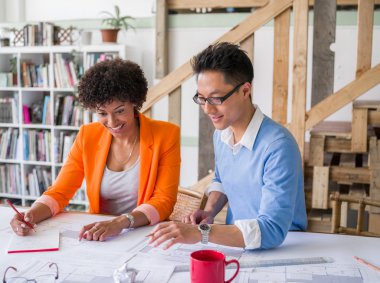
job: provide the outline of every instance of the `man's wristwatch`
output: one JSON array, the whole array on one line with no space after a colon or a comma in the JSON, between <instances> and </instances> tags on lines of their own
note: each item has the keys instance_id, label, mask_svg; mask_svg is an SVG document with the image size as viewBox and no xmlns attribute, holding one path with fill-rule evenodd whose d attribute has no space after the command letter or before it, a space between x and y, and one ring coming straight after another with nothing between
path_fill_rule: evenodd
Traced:
<instances>
[{"instance_id":1,"label":"man's wristwatch","mask_svg":"<svg viewBox=\"0 0 380 283\"><path fill-rule=\"evenodd\" d=\"M203 244L207 244L209 239L209 234L211 230L211 225L203 223L198 225L198 229L201 233L202 237L201 243Z\"/></svg>"},{"instance_id":2,"label":"man's wristwatch","mask_svg":"<svg viewBox=\"0 0 380 283\"><path fill-rule=\"evenodd\" d=\"M125 215L126 219L127 217L130 223L128 227L126 228L128 229L133 227L135 220L133 215L129 213L125 213L127 214L122 214L124 217Z\"/></svg>"}]
</instances>

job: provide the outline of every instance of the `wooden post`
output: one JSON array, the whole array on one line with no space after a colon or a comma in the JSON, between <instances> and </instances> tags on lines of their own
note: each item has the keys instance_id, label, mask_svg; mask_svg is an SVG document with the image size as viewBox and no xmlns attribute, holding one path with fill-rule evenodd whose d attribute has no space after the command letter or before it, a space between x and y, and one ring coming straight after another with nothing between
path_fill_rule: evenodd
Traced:
<instances>
[{"instance_id":1,"label":"wooden post","mask_svg":"<svg viewBox=\"0 0 380 283\"><path fill-rule=\"evenodd\" d=\"M168 40L167 31L168 30L167 23L167 0L156 0L156 53L155 76L157 78L163 78L167 74L168 68L168 43L167 45Z\"/></svg>"},{"instance_id":2,"label":"wooden post","mask_svg":"<svg viewBox=\"0 0 380 283\"><path fill-rule=\"evenodd\" d=\"M375 138L377 137L371 137L370 141L369 156L370 179L370 192L369 190L370 199L373 200L380 201L380 141ZM370 211L370 213L380 213L380 209L378 208L372 207Z\"/></svg>"},{"instance_id":3,"label":"wooden post","mask_svg":"<svg viewBox=\"0 0 380 283\"><path fill-rule=\"evenodd\" d=\"M310 153L308 163L309 166L323 166L324 162L325 136L316 136L312 135L310 139Z\"/></svg>"},{"instance_id":4,"label":"wooden post","mask_svg":"<svg viewBox=\"0 0 380 283\"><path fill-rule=\"evenodd\" d=\"M169 122L173 123L179 126L181 126L181 86L174 91L169 94Z\"/></svg>"},{"instance_id":5,"label":"wooden post","mask_svg":"<svg viewBox=\"0 0 380 283\"><path fill-rule=\"evenodd\" d=\"M315 105L334 92L334 52L330 50L330 45L335 42L336 18L336 0L327 0L323 1L319 0L314 2L314 22L313 45L312 85L311 106Z\"/></svg>"},{"instance_id":6,"label":"wooden post","mask_svg":"<svg viewBox=\"0 0 380 283\"><path fill-rule=\"evenodd\" d=\"M355 105L353 105L352 114L352 136L351 151L354 152L367 152L367 143L368 123L368 109L366 108L355 108Z\"/></svg>"},{"instance_id":7,"label":"wooden post","mask_svg":"<svg viewBox=\"0 0 380 283\"><path fill-rule=\"evenodd\" d=\"M303 161L304 155L305 129L306 100L307 72L307 51L308 29L308 2L303 0L294 0L293 4L294 22L294 42L293 47L294 51L293 60L293 82L292 105L292 121L291 130L299 146L302 159Z\"/></svg>"},{"instance_id":8,"label":"wooden post","mask_svg":"<svg viewBox=\"0 0 380 283\"><path fill-rule=\"evenodd\" d=\"M368 231L372 233L376 233L376 234L380 235L380 224L379 226L380 220L380 213L370 213L369 216L369 224Z\"/></svg>"},{"instance_id":9,"label":"wooden post","mask_svg":"<svg viewBox=\"0 0 380 283\"><path fill-rule=\"evenodd\" d=\"M335 194L331 196L332 204L332 218L331 233L339 233L340 220L341 206L342 202L339 199L339 193L335 193Z\"/></svg>"},{"instance_id":10,"label":"wooden post","mask_svg":"<svg viewBox=\"0 0 380 283\"><path fill-rule=\"evenodd\" d=\"M166 0L157 0L156 3L156 59L155 78L162 78L166 76L168 71L168 8L168 4ZM169 113L168 121L181 126L181 85L169 94L169 102L168 109Z\"/></svg>"},{"instance_id":11,"label":"wooden post","mask_svg":"<svg viewBox=\"0 0 380 283\"><path fill-rule=\"evenodd\" d=\"M364 205L363 201L359 201L358 211L357 224L356 231L357 235L361 235L360 234L363 229L364 219L364 215L365 203Z\"/></svg>"},{"instance_id":12,"label":"wooden post","mask_svg":"<svg viewBox=\"0 0 380 283\"><path fill-rule=\"evenodd\" d=\"M272 119L283 125L287 123L288 83L289 55L289 40L290 18L291 9L289 8L276 17L274 21L274 55L273 78L272 112Z\"/></svg>"},{"instance_id":13,"label":"wooden post","mask_svg":"<svg viewBox=\"0 0 380 283\"><path fill-rule=\"evenodd\" d=\"M329 168L327 165L326 167L322 166L314 166L313 174L312 197L312 208L324 209L328 209L329 205L329 197L328 193L329 185Z\"/></svg>"},{"instance_id":14,"label":"wooden post","mask_svg":"<svg viewBox=\"0 0 380 283\"><path fill-rule=\"evenodd\" d=\"M248 37L243 41L241 43L241 49L247 52L247 54L250 59L253 65L254 59L254 32L252 35Z\"/></svg>"},{"instance_id":15,"label":"wooden post","mask_svg":"<svg viewBox=\"0 0 380 283\"><path fill-rule=\"evenodd\" d=\"M248 37L243 41L242 41L240 45L242 50L246 51L247 55L251 61L253 66L254 62L254 32L252 35ZM251 98L252 100L254 87L252 84L251 93Z\"/></svg>"},{"instance_id":16,"label":"wooden post","mask_svg":"<svg viewBox=\"0 0 380 283\"><path fill-rule=\"evenodd\" d=\"M348 202L342 202L341 204L340 221L340 226L342 227L346 227L347 229L348 217L348 208L349 210Z\"/></svg>"},{"instance_id":17,"label":"wooden post","mask_svg":"<svg viewBox=\"0 0 380 283\"><path fill-rule=\"evenodd\" d=\"M374 15L374 0L358 0L358 36L357 59L356 74L356 78L360 77L363 73L371 68L372 48L373 29Z\"/></svg>"}]
</instances>

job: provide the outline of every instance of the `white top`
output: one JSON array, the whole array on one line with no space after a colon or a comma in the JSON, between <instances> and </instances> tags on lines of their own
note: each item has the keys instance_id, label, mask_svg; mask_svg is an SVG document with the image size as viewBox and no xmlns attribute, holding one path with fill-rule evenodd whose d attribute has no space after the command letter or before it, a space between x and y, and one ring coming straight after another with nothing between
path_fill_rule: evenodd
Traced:
<instances>
[{"instance_id":1,"label":"white top","mask_svg":"<svg viewBox=\"0 0 380 283\"><path fill-rule=\"evenodd\" d=\"M100 188L100 211L105 214L118 215L125 213L130 212L137 207L139 179L140 165L140 157L134 164L125 171L118 172L112 171L105 166L102 181Z\"/></svg>"},{"instance_id":2,"label":"white top","mask_svg":"<svg viewBox=\"0 0 380 283\"><path fill-rule=\"evenodd\" d=\"M256 110L250 122L241 139L238 143L234 144L234 135L231 129L229 127L221 132L221 141L228 145L232 151L234 155L238 154L243 146L251 151L259 130L262 122L264 118L263 114L257 105L254 105ZM244 240L246 249L253 249L261 247L261 232L260 227L256 219L245 219L243 220L237 220L233 223L241 230ZM212 182L207 191L208 196L212 191L216 191L224 193L223 187L221 183L217 182Z\"/></svg>"}]
</instances>

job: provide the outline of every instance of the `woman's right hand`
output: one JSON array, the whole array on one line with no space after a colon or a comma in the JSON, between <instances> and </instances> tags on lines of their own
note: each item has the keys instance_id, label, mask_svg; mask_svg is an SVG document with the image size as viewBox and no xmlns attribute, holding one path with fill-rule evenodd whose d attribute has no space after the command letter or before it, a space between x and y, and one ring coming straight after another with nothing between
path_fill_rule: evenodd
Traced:
<instances>
[{"instance_id":1,"label":"woman's right hand","mask_svg":"<svg viewBox=\"0 0 380 283\"><path fill-rule=\"evenodd\" d=\"M12 219L11 218L10 224L12 228L12 229L17 235L22 236L26 236L32 229L22 221L22 217L17 214L16 213ZM34 215L32 210L29 210L25 212L20 213L24 216L25 221L26 221L32 224L35 229L36 225L34 219Z\"/></svg>"}]
</instances>

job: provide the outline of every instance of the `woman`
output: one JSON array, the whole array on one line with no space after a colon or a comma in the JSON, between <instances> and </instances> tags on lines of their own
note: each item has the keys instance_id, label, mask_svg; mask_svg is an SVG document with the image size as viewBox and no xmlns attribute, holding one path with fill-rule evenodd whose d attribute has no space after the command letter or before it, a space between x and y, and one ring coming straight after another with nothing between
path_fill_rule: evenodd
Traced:
<instances>
[{"instance_id":1,"label":"woman","mask_svg":"<svg viewBox=\"0 0 380 283\"><path fill-rule=\"evenodd\" d=\"M53 185L39 198L25 214L25 220L34 224L57 214L63 210L85 179L90 213L99 213L117 215L114 219L85 225L80 232L79 238L103 241L108 237L119 234L123 229L155 224L168 218L172 211L176 200L180 168L180 132L178 127L169 123L151 120L138 112L146 99L147 91L147 82L140 67L133 62L117 59L96 64L85 73L78 86L80 101L84 107L96 110L98 121L81 127L66 161ZM29 229L16 214L11 221L12 228L19 236L28 235Z\"/></svg>"}]
</instances>

